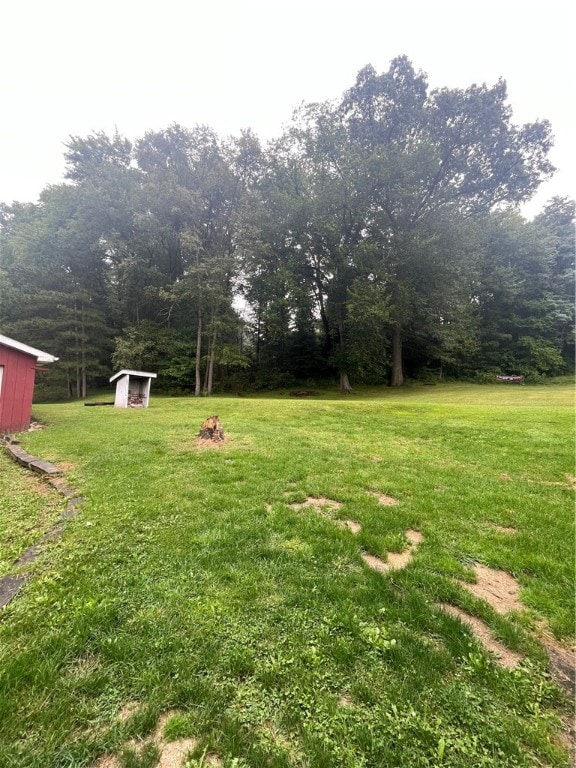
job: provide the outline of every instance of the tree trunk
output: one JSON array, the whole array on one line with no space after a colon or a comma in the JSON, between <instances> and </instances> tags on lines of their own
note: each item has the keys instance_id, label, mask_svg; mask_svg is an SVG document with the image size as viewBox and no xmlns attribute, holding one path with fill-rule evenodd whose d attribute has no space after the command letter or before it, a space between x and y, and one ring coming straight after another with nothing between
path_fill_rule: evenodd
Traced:
<instances>
[{"instance_id":1,"label":"tree trunk","mask_svg":"<svg viewBox=\"0 0 576 768\"><path fill-rule=\"evenodd\" d=\"M261 334L261 303L259 299L257 317L256 340L256 364L259 365L260 361L260 356Z\"/></svg>"},{"instance_id":2,"label":"tree trunk","mask_svg":"<svg viewBox=\"0 0 576 768\"><path fill-rule=\"evenodd\" d=\"M207 354L207 363L204 375L203 391L204 395L208 394L209 365L208 362L210 360L211 350L211 342L209 339L209 344Z\"/></svg>"},{"instance_id":3,"label":"tree trunk","mask_svg":"<svg viewBox=\"0 0 576 768\"><path fill-rule=\"evenodd\" d=\"M80 338L81 350L81 395L82 399L86 399L87 393L86 357L86 339L84 317L84 303L81 301L81 334Z\"/></svg>"},{"instance_id":4,"label":"tree trunk","mask_svg":"<svg viewBox=\"0 0 576 768\"><path fill-rule=\"evenodd\" d=\"M392 331L392 369L391 386L396 387L402 386L404 382L402 358L402 342L401 331L399 327L395 326Z\"/></svg>"},{"instance_id":5,"label":"tree trunk","mask_svg":"<svg viewBox=\"0 0 576 768\"><path fill-rule=\"evenodd\" d=\"M345 348L344 325L343 319L341 318L338 324L339 345L341 365L345 365ZM352 391L347 372L340 368L340 392L344 394L350 394Z\"/></svg>"},{"instance_id":6,"label":"tree trunk","mask_svg":"<svg viewBox=\"0 0 576 768\"><path fill-rule=\"evenodd\" d=\"M218 416L211 416L206 419L201 426L200 431L198 434L198 438L202 440L209 440L213 442L220 442L224 440L224 430Z\"/></svg>"},{"instance_id":7,"label":"tree trunk","mask_svg":"<svg viewBox=\"0 0 576 768\"><path fill-rule=\"evenodd\" d=\"M199 313L198 320L197 332L196 355L195 380L195 396L199 397L201 393L201 372L200 368L201 360L202 332L202 319Z\"/></svg>"},{"instance_id":8,"label":"tree trunk","mask_svg":"<svg viewBox=\"0 0 576 768\"><path fill-rule=\"evenodd\" d=\"M330 325L327 315L324 302L322 281L316 269L315 278L315 293L318 303L324 336L324 347L328 356L332 350L332 341Z\"/></svg>"},{"instance_id":9,"label":"tree trunk","mask_svg":"<svg viewBox=\"0 0 576 768\"><path fill-rule=\"evenodd\" d=\"M214 362L216 342L216 333L215 331L212 338L208 366L207 394L210 395L212 394L213 382Z\"/></svg>"},{"instance_id":10,"label":"tree trunk","mask_svg":"<svg viewBox=\"0 0 576 768\"><path fill-rule=\"evenodd\" d=\"M344 394L349 394L352 392L352 388L350 384L347 372L343 371L340 371L340 392Z\"/></svg>"}]
</instances>

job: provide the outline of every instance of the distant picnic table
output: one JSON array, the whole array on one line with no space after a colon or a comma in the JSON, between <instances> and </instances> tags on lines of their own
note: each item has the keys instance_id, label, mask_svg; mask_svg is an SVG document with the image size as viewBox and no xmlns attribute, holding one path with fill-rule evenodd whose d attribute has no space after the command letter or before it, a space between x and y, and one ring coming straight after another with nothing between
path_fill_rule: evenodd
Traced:
<instances>
[{"instance_id":1,"label":"distant picnic table","mask_svg":"<svg viewBox=\"0 0 576 768\"><path fill-rule=\"evenodd\" d=\"M501 381L515 383L519 383L524 382L524 375L496 375L496 380Z\"/></svg>"}]
</instances>

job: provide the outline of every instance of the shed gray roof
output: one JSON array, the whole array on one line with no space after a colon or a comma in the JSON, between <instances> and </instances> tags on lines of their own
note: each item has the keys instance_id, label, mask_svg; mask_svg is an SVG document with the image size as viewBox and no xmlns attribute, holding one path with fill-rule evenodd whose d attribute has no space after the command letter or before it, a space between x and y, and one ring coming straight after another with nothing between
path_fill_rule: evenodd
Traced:
<instances>
[{"instance_id":1,"label":"shed gray roof","mask_svg":"<svg viewBox=\"0 0 576 768\"><path fill-rule=\"evenodd\" d=\"M112 382L121 376L126 375L135 376L143 378L156 378L158 374L154 373L146 372L127 369L123 369L117 373L112 376L109 381Z\"/></svg>"}]
</instances>

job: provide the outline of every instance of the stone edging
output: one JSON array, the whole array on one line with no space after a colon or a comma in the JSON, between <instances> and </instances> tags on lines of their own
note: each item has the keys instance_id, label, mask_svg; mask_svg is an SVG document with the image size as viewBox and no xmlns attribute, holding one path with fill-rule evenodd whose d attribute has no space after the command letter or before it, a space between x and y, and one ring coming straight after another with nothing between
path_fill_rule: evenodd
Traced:
<instances>
[{"instance_id":1,"label":"stone edging","mask_svg":"<svg viewBox=\"0 0 576 768\"><path fill-rule=\"evenodd\" d=\"M78 514L83 498L77 495L76 491L65 483L61 477L62 471L52 463L37 458L27 453L19 446L18 442L9 436L1 436L0 444L4 444L6 452L11 458L22 466L46 477L50 485L68 501L66 507L60 515L56 524L41 537L37 543L27 548L13 564L12 569L33 563L43 551L45 547L49 542L59 539L64 531L64 523ZM10 573L0 578L0 609L6 606L17 594L21 588L33 574L17 573Z\"/></svg>"}]
</instances>

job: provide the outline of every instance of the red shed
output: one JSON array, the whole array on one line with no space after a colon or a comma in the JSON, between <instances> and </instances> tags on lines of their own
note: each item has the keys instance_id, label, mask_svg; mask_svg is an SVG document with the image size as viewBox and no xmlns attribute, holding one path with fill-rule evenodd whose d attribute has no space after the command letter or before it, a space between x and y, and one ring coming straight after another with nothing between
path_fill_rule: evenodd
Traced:
<instances>
[{"instance_id":1,"label":"red shed","mask_svg":"<svg viewBox=\"0 0 576 768\"><path fill-rule=\"evenodd\" d=\"M45 363L55 362L58 358L0 334L0 432L16 432L28 429L30 423L35 379L35 373L37 362Z\"/></svg>"}]
</instances>

